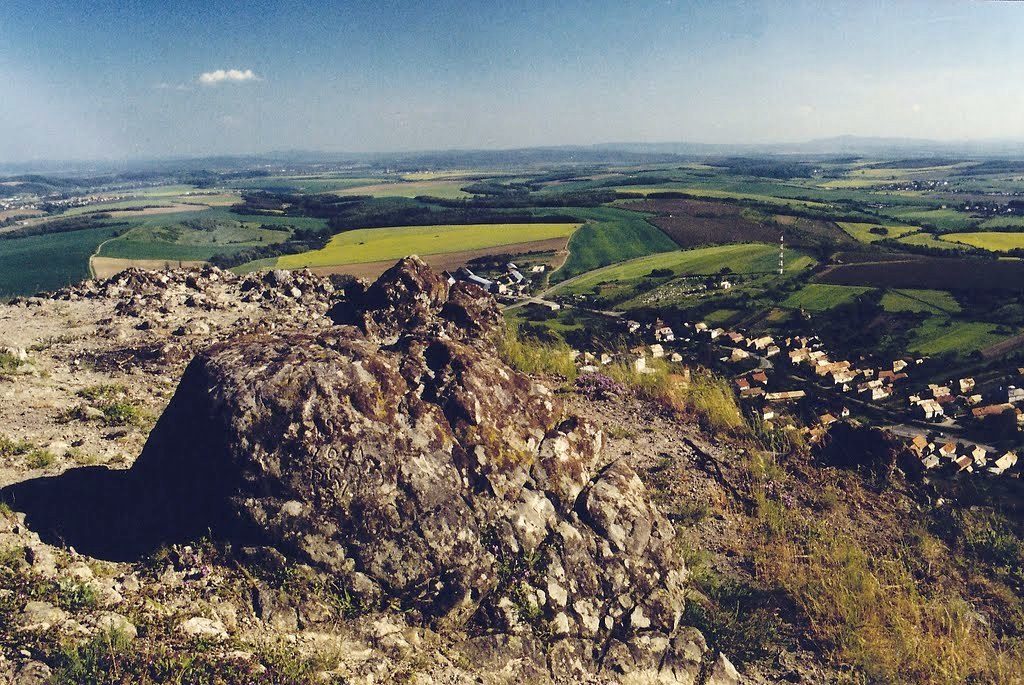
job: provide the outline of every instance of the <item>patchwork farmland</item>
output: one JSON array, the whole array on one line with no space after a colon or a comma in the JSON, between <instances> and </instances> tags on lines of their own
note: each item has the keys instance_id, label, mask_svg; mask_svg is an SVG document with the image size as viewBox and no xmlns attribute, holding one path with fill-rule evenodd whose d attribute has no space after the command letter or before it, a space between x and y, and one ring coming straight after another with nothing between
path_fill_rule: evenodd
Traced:
<instances>
[{"instance_id":1,"label":"patchwork farmland","mask_svg":"<svg viewBox=\"0 0 1024 685\"><path fill-rule=\"evenodd\" d=\"M339 273L345 273L344 267L351 265L389 263L407 254L417 254L421 256L449 255L448 259L468 261L473 256L479 256L481 250L496 248L507 250L510 246L523 245L529 250L563 249L570 236L579 228L579 224L566 223L562 224L527 223L523 224L478 224L390 227L347 231L336 236L322 249L278 258L276 266L280 268L337 268Z\"/></svg>"}]
</instances>

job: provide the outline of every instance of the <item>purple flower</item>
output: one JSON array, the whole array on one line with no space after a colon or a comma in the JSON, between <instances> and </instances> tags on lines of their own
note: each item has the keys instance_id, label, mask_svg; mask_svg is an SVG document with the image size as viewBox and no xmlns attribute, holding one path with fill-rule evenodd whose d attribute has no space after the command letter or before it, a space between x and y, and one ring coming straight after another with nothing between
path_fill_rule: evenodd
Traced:
<instances>
[{"instance_id":1,"label":"purple flower","mask_svg":"<svg viewBox=\"0 0 1024 685\"><path fill-rule=\"evenodd\" d=\"M622 384L602 373L588 373L578 377L576 383L576 389L580 394L592 399L603 399L625 393L626 389Z\"/></svg>"}]
</instances>

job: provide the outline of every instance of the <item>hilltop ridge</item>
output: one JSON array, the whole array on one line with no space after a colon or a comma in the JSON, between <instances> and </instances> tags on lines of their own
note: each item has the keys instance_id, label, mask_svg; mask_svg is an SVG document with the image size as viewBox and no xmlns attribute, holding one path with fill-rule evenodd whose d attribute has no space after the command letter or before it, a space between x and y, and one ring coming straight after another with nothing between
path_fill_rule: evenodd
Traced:
<instances>
[{"instance_id":1,"label":"hilltop ridge","mask_svg":"<svg viewBox=\"0 0 1024 685\"><path fill-rule=\"evenodd\" d=\"M450 284L416 258L403 259L374 283L281 271L237 275L214 268L128 272L0 306L4 350L0 389L0 496L8 508L0 513L0 670L11 683L281 682L414 683L608 682L712 684L787 682L1018 682L1021 602L1015 594L1013 520L994 506L1004 494L909 480L896 467L898 446L855 424L839 423L821 451L746 424L721 427L701 415L684 374L619 382L596 373L580 379L520 371L498 343L507 333L493 297L469 284ZM532 354L560 354L540 345Z\"/></svg>"}]
</instances>

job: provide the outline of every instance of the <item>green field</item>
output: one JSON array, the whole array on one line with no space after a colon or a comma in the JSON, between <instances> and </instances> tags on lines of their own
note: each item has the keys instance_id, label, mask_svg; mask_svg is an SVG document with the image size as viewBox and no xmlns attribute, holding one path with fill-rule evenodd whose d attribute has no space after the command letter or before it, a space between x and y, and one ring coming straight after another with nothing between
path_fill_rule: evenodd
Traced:
<instances>
[{"instance_id":1,"label":"green field","mask_svg":"<svg viewBox=\"0 0 1024 685\"><path fill-rule=\"evenodd\" d=\"M261 190L283 192L323 193L339 192L352 187L382 182L380 177L350 177L327 174L268 176L241 180L230 183L231 187L243 190Z\"/></svg>"},{"instance_id":2,"label":"green field","mask_svg":"<svg viewBox=\"0 0 1024 685\"><path fill-rule=\"evenodd\" d=\"M711 311L703 317L703 322L710 326L723 326L731 322L740 314L740 310L726 308L722 308Z\"/></svg>"},{"instance_id":3,"label":"green field","mask_svg":"<svg viewBox=\"0 0 1024 685\"><path fill-rule=\"evenodd\" d=\"M0 299L21 295L28 295L43 290L53 290L89 277L88 266L89 258L100 243L112 237L117 229L112 226L85 230L4 240L0 240Z\"/></svg>"},{"instance_id":4,"label":"green field","mask_svg":"<svg viewBox=\"0 0 1024 685\"><path fill-rule=\"evenodd\" d=\"M717 199L751 200L764 203L784 206L799 207L827 208L826 204L817 201L794 199L765 194L737 192L733 191L711 189L673 184L658 186L620 186L612 188L618 192L647 195L660 192L677 192L702 198Z\"/></svg>"},{"instance_id":5,"label":"green field","mask_svg":"<svg viewBox=\"0 0 1024 685\"><path fill-rule=\"evenodd\" d=\"M837 222L837 225L853 238L861 242L870 243L889 238L898 238L907 234L918 230L917 228L908 226L890 224L881 226L875 224L844 222ZM871 232L871 229L877 229L882 228L886 229L887 233L882 235Z\"/></svg>"},{"instance_id":6,"label":"green field","mask_svg":"<svg viewBox=\"0 0 1024 685\"><path fill-rule=\"evenodd\" d=\"M283 268L301 268L311 266L328 266L393 260L412 254L427 255L460 252L571 236L580 224L561 223L557 224L538 223L534 224L477 224L392 227L354 230L336 235L324 249L278 258L277 265Z\"/></svg>"},{"instance_id":7,"label":"green field","mask_svg":"<svg viewBox=\"0 0 1024 685\"><path fill-rule=\"evenodd\" d=\"M727 268L738 274L759 274L772 273L777 264L778 250L776 246L758 243L745 243L659 253L638 258L591 271L556 287L557 291L572 292L586 292L603 283L620 282L638 280L645 277L654 269L668 269L675 275L707 275L716 274ZM790 250L786 266L786 272L800 271L816 263L812 258L795 250Z\"/></svg>"},{"instance_id":8,"label":"green field","mask_svg":"<svg viewBox=\"0 0 1024 685\"><path fill-rule=\"evenodd\" d=\"M881 304L887 312L925 312L937 314L953 314L961 312L961 306L957 301L948 291L936 290L890 290L884 293Z\"/></svg>"},{"instance_id":9,"label":"green field","mask_svg":"<svg viewBox=\"0 0 1024 685\"><path fill-rule=\"evenodd\" d=\"M571 209L571 215L587 222L571 237L568 245L569 255L563 266L551 275L552 282L558 282L597 268L653 253L676 250L677 246L665 233L645 220L645 214L611 207Z\"/></svg>"},{"instance_id":10,"label":"green field","mask_svg":"<svg viewBox=\"0 0 1024 685\"><path fill-rule=\"evenodd\" d=\"M940 238L942 241L965 244L970 246L995 252L1002 252L1024 248L1024 233L988 231L979 231L981 232L943 234Z\"/></svg>"},{"instance_id":11,"label":"green field","mask_svg":"<svg viewBox=\"0 0 1024 685\"><path fill-rule=\"evenodd\" d=\"M370 195L376 197L386 197L390 196L411 198L419 196L428 196L449 199L455 199L471 197L470 193L464 192L461 188L473 182L468 180L462 181L426 180L422 181L415 181L369 184L350 187L340 191L340 195Z\"/></svg>"},{"instance_id":12,"label":"green field","mask_svg":"<svg viewBox=\"0 0 1024 685\"><path fill-rule=\"evenodd\" d=\"M883 210L885 214L916 225L931 226L941 232L949 232L969 230L980 222L967 214L954 209L929 208L925 207L896 207Z\"/></svg>"},{"instance_id":13,"label":"green field","mask_svg":"<svg viewBox=\"0 0 1024 685\"><path fill-rule=\"evenodd\" d=\"M206 260L219 253L231 253L245 248L279 242L287 239L290 232L260 228L264 225L320 229L327 224L321 219L302 217L237 215L222 206L202 210L123 218L130 229L120 237L105 244L98 256L132 259ZM202 230L190 227L190 223L194 226L202 225Z\"/></svg>"},{"instance_id":14,"label":"green field","mask_svg":"<svg viewBox=\"0 0 1024 685\"><path fill-rule=\"evenodd\" d=\"M1001 217L995 217L984 221L978 225L978 229L991 230L1003 228L1012 228L1024 230L1024 216L1003 216Z\"/></svg>"},{"instance_id":15,"label":"green field","mask_svg":"<svg viewBox=\"0 0 1024 685\"><path fill-rule=\"evenodd\" d=\"M88 214L146 207L157 206L170 206L172 203L163 199L145 198L134 199L98 204L93 204L80 207L74 207L63 212L58 216L67 217Z\"/></svg>"},{"instance_id":16,"label":"green field","mask_svg":"<svg viewBox=\"0 0 1024 685\"><path fill-rule=\"evenodd\" d=\"M964 248L953 243L939 239L931 233L920 232L906 235L898 239L898 242L909 245L915 245L951 251L957 251Z\"/></svg>"},{"instance_id":17,"label":"green field","mask_svg":"<svg viewBox=\"0 0 1024 685\"><path fill-rule=\"evenodd\" d=\"M260 229L256 225L235 223L230 225L220 225L209 231L195 230L173 225L156 227L144 226L134 228L123 236L106 243L97 256L132 259L207 260L217 254L233 252L250 247L281 242L287 239L289 232Z\"/></svg>"},{"instance_id":18,"label":"green field","mask_svg":"<svg viewBox=\"0 0 1024 685\"><path fill-rule=\"evenodd\" d=\"M849 286L822 284L815 284L811 283L794 293L782 303L782 306L793 308L801 308L811 311L825 311L851 301L858 296L873 289L863 286Z\"/></svg>"},{"instance_id":19,"label":"green field","mask_svg":"<svg viewBox=\"0 0 1024 685\"><path fill-rule=\"evenodd\" d=\"M1006 336L994 332L996 324L981 322L967 322L951 320L940 317L930 317L914 330L910 350L916 353L930 355L949 353L966 354L983 349L1006 338Z\"/></svg>"}]
</instances>

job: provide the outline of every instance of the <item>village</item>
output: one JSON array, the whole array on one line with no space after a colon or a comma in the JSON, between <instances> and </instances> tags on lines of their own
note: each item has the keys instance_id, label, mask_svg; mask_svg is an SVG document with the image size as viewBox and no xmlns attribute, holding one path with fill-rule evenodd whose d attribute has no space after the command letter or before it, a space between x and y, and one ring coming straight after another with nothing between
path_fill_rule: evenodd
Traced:
<instances>
[{"instance_id":1,"label":"village","mask_svg":"<svg viewBox=\"0 0 1024 685\"><path fill-rule=\"evenodd\" d=\"M1001 396L986 398L978 391L974 378L960 378L945 385L931 384L915 390L913 384L914 369L925 363L923 358L893 360L885 364L858 367L848 360L834 360L818 337L794 336L778 340L769 335L749 336L742 331L713 328L701 322L684 324L679 333L660 322L648 324L627 320L620 323L625 331L643 342L622 355L579 353L581 372L595 372L601 366L626 356L636 372L643 374L650 360L662 358L680 364L688 360L680 351L695 340L713 344L722 352L720 368L729 369L737 395L750 413L769 425L780 422L786 430L802 430L812 443L821 440L831 425L867 408L881 409L900 421L890 428L919 459L921 469L1002 475L1018 464L1014 451L997 451L979 442L942 437L952 433L984 434L1009 429L1014 431L1024 424L1024 387L1007 386ZM793 412L808 418L806 427L800 429L792 419ZM1024 380L1024 368L1016 371ZM799 413L790 409L800 403Z\"/></svg>"},{"instance_id":2,"label":"village","mask_svg":"<svg viewBox=\"0 0 1024 685\"><path fill-rule=\"evenodd\" d=\"M622 350L572 350L579 373L599 373L602 367L614 363L626 364L637 374L649 373L656 362L686 366L699 362L730 378L735 391L747 413L766 426L799 431L812 443L820 441L837 421L858 419L882 427L902 441L922 472L1020 477L1016 451L991 447L987 440L1015 435L1024 424L1024 367L1016 370L1017 384L996 385L984 393L973 377L951 379L942 384L915 382L916 371L926 366L926 358L899 358L885 361L836 359L816 335L795 335L782 338L710 326L702 322L685 322L674 329L660 320L644 323L604 312L590 312L607 315L628 343ZM463 268L449 275L450 283L460 279L482 286L514 306L532 302L557 311L562 305L530 295L532 281L513 263L507 263L505 272L487 279Z\"/></svg>"}]
</instances>

